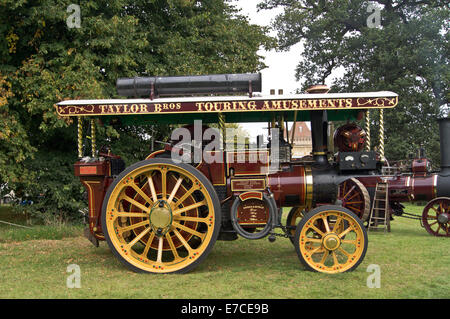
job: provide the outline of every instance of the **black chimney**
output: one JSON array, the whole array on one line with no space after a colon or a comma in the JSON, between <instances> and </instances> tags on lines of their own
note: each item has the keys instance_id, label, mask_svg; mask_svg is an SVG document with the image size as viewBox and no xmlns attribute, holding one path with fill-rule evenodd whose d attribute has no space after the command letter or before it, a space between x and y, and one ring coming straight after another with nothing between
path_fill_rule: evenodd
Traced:
<instances>
[{"instance_id":1,"label":"black chimney","mask_svg":"<svg viewBox=\"0 0 450 319\"><path fill-rule=\"evenodd\" d=\"M328 126L327 117L327 111L310 111L311 121L312 146L313 158L316 164L322 166L322 165L327 166L328 164L327 154L328 150L327 145L327 130Z\"/></svg>"},{"instance_id":2,"label":"black chimney","mask_svg":"<svg viewBox=\"0 0 450 319\"><path fill-rule=\"evenodd\" d=\"M325 109L320 111L310 111L311 130L312 142L312 148L313 158L316 166L323 166L327 167L329 165L327 157L328 147L328 124L327 113ZM325 85L314 85L306 90L307 93L312 94L326 94L330 89Z\"/></svg>"},{"instance_id":3,"label":"black chimney","mask_svg":"<svg viewBox=\"0 0 450 319\"><path fill-rule=\"evenodd\" d=\"M444 118L438 119L439 124L440 138L440 143L441 163L441 171L439 175L450 176L450 118Z\"/></svg>"}]
</instances>

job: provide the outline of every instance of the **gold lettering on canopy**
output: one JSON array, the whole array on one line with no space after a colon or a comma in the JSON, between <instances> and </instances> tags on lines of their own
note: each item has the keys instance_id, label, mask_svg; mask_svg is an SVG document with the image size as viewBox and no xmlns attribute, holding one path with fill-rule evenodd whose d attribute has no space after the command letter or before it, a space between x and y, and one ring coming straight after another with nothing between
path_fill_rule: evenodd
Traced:
<instances>
[{"instance_id":1,"label":"gold lettering on canopy","mask_svg":"<svg viewBox=\"0 0 450 319\"><path fill-rule=\"evenodd\" d=\"M168 102L163 103L159 102L136 103L122 104L94 104L91 102L86 104L60 105L56 105L57 113L62 116L87 115L99 115L144 114L176 113L231 112L267 111L302 110L329 109L391 108L396 106L398 102L398 97L393 97L361 98L357 98L297 99L274 99L249 100L217 101L200 102L196 101Z\"/></svg>"}]
</instances>

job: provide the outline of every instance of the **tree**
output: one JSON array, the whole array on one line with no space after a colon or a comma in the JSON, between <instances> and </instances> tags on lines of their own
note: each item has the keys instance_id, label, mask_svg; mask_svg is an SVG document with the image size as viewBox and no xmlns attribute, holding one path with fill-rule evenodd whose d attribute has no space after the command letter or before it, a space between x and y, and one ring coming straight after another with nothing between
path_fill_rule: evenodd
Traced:
<instances>
[{"instance_id":1,"label":"tree","mask_svg":"<svg viewBox=\"0 0 450 319\"><path fill-rule=\"evenodd\" d=\"M76 158L76 123L71 119L58 118L54 108L56 102L67 99L116 98L115 83L117 78L141 75L171 75L213 73L254 72L264 67L261 57L256 54L261 45L270 47L274 44L262 28L251 24L224 0L195 1L191 0L110 0L84 1L72 6L72 0L0 0L0 112L2 116L0 124L0 181L15 189L17 194L30 196L36 204L29 208L36 212L75 216L84 203L81 185L73 176L72 165ZM150 152L150 147L144 148L146 136L156 130L161 138L168 133L167 129L147 126L140 128L131 125L117 129L99 128L99 143L107 142L116 146L115 152L124 156L128 163L141 159Z\"/></svg>"},{"instance_id":2,"label":"tree","mask_svg":"<svg viewBox=\"0 0 450 319\"><path fill-rule=\"evenodd\" d=\"M413 153L421 146L425 147L435 164L439 163L439 141L436 119L440 114L440 107L448 103L449 97L448 92L450 80L448 19L449 9L446 1L418 1L400 0L358 1L266 0L259 5L263 10L282 6L285 10L275 19L274 26L278 32L278 37L281 49L287 49L297 42L304 42L304 49L300 56L301 60L296 69L297 80L302 80L302 90L312 84L324 83L331 75L343 73L333 81L332 91L356 91L389 90L399 93L399 105L394 109L385 112L386 157L394 160L405 159L409 153ZM371 119L378 119L378 113L374 112ZM373 138L378 138L375 130Z\"/></svg>"}]
</instances>

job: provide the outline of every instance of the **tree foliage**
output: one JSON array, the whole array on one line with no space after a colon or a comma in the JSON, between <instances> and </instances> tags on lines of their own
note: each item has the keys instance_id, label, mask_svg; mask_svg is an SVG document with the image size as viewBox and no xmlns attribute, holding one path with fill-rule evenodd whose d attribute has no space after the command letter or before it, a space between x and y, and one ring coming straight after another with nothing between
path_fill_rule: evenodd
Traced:
<instances>
[{"instance_id":1,"label":"tree foliage","mask_svg":"<svg viewBox=\"0 0 450 319\"><path fill-rule=\"evenodd\" d=\"M272 47L274 42L267 36L264 28L250 24L225 0L196 1L192 0L101 0L80 2L80 26L69 28L68 22L76 12L70 9L73 0L0 0L0 116L0 181L15 189L17 194L29 196L35 203L31 209L49 213L73 215L80 208L83 201L80 183L74 178L72 165L76 158L76 123L71 119L58 118L53 104L62 100L108 98L116 97L115 82L117 78L141 75L172 75L253 72L265 67L257 52L261 46ZM145 137L157 131L157 138L167 134L167 129L159 128L155 122L156 127L123 127L116 130L100 128L99 143L108 142L114 147L113 152L124 155L127 162L141 160L143 155L151 151Z\"/></svg>"},{"instance_id":2,"label":"tree foliage","mask_svg":"<svg viewBox=\"0 0 450 319\"><path fill-rule=\"evenodd\" d=\"M297 80L302 80L302 90L312 84L324 83L330 76L337 76L332 85L332 91L361 91L390 90L399 94L399 105L394 109L385 112L386 157L393 160L406 159L409 153L414 153L420 146L424 146L435 164L439 164L439 139L436 118L441 115L439 107L448 103L450 76L449 60L450 52L448 31L450 11L447 1L431 1L387 0L369 1L357 0L353 1L339 0L332 1L312 0L266 0L260 4L260 8L269 9L282 6L284 10L274 21L281 49L288 49L294 44L301 42L304 46L296 72ZM377 137L377 112L372 113L374 142ZM378 13L380 25L376 25Z\"/></svg>"}]
</instances>

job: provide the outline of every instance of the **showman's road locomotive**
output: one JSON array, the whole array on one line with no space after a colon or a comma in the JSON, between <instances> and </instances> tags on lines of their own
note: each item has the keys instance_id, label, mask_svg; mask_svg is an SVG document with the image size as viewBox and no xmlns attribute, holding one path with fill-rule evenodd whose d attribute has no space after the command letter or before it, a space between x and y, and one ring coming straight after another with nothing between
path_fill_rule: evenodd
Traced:
<instances>
[{"instance_id":1,"label":"showman's road locomotive","mask_svg":"<svg viewBox=\"0 0 450 319\"><path fill-rule=\"evenodd\" d=\"M401 202L417 200L428 201L422 220L428 231L437 236L449 236L450 184L450 120L440 119L442 171L430 173L429 161L423 156L414 160L410 172L386 171L383 141L383 129L381 124L378 152L371 150L369 124L365 131L353 121L365 118L365 124L370 122L370 110L379 108L381 117L385 108L394 108L398 102L398 95L391 92L329 93L325 86L313 86L307 93L287 96L264 96L253 93L261 91L261 74L232 74L200 76L131 78L119 79L117 85L119 95L133 98L126 99L62 101L56 105L58 115L78 117L78 145L79 161L75 163L75 172L87 190L89 203L89 226L85 235L98 247L98 241L105 240L117 258L134 271L154 273L183 273L195 268L210 252L216 240L236 240L239 236L250 239L285 237L291 240L302 263L307 269L327 273L337 273L354 270L363 260L368 246L367 230L378 225L389 226L390 215L403 213ZM107 125L118 119L123 125L146 123L186 124L161 150L151 153L147 158L126 168L123 160L106 149L96 150L96 123ZM243 123L248 122L268 122L269 139L266 145L260 137L255 148L245 144L230 143L226 123ZM313 155L295 161L291 155L294 132L287 134L288 122L311 121ZM333 140L328 132L333 121L347 122L335 131ZM92 156L84 156L84 147L91 144ZM207 123L218 123L219 130L208 128ZM282 218L284 208L291 208L286 218ZM333 155L330 139L339 151ZM90 133L89 139L84 139L85 127Z\"/></svg>"}]
</instances>

